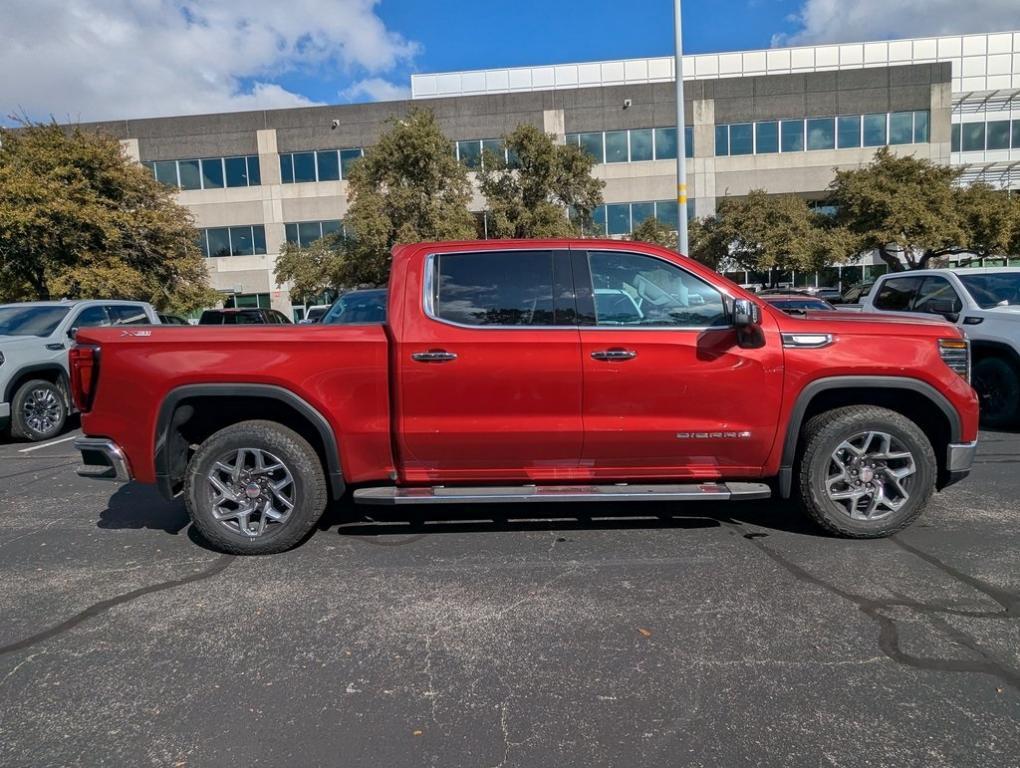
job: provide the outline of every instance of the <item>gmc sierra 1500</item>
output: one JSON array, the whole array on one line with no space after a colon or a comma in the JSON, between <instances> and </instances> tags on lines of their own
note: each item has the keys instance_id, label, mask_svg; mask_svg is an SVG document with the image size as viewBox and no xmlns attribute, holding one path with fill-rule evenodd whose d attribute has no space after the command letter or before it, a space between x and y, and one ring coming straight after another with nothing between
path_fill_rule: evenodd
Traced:
<instances>
[{"instance_id":1,"label":"gmc sierra 1500","mask_svg":"<svg viewBox=\"0 0 1020 768\"><path fill-rule=\"evenodd\" d=\"M830 531L855 538L886 536L908 525L921 513L932 493L966 474L976 453L978 401L969 383L969 347L961 331L939 319L825 312L789 317L694 261L655 246L621 241L551 240L417 244L394 249L385 322L371 324L82 330L70 354L72 393L83 415L82 475L157 484L167 498L182 494L194 523L208 541L223 551L252 554L282 551L300 542L328 505L350 488L357 504L419 504L542 501L716 500L798 496L807 514Z\"/></svg>"}]
</instances>

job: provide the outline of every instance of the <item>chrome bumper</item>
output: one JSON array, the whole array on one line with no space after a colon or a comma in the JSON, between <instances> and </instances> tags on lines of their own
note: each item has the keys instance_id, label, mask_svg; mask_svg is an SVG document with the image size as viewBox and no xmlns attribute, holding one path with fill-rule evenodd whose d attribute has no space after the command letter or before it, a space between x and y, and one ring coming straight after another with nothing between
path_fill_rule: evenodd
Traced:
<instances>
[{"instance_id":1,"label":"chrome bumper","mask_svg":"<svg viewBox=\"0 0 1020 768\"><path fill-rule=\"evenodd\" d=\"M124 483L129 482L132 478L126 457L118 445L111 440L103 438L93 438L84 437L74 440L74 447L82 453L82 463L76 467L76 471L79 476L95 479L101 479Z\"/></svg>"},{"instance_id":2,"label":"chrome bumper","mask_svg":"<svg viewBox=\"0 0 1020 768\"><path fill-rule=\"evenodd\" d=\"M948 450L946 470L951 473L966 472L970 470L974 462L979 442L975 441L970 443L952 444L948 445Z\"/></svg>"}]
</instances>

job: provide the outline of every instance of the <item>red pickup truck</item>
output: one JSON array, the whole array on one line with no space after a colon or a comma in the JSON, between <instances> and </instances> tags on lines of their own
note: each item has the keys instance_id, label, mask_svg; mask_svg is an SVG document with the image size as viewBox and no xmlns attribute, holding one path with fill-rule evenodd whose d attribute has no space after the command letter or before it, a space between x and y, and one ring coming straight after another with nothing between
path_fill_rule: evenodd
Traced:
<instances>
[{"instance_id":1,"label":"red pickup truck","mask_svg":"<svg viewBox=\"0 0 1020 768\"><path fill-rule=\"evenodd\" d=\"M223 551L254 554L283 551L303 540L329 503L351 490L354 503L418 505L536 501L735 500L797 495L808 515L833 533L860 538L886 536L913 522L935 491L963 477L972 465L978 433L978 401L969 383L969 346L959 330L939 319L821 313L789 317L696 262L655 246L610 240L548 240L414 244L395 248L384 323L343 325L82 329L70 354L72 395L83 414L82 475L157 484L168 499L182 494L194 523L208 541Z\"/></svg>"}]
</instances>

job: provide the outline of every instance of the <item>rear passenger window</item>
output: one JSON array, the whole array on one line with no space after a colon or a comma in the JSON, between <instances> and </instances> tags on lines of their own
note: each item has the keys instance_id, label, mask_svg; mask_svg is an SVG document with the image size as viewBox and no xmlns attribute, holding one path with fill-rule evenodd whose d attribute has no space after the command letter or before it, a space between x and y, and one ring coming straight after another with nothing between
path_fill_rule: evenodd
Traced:
<instances>
[{"instance_id":1,"label":"rear passenger window","mask_svg":"<svg viewBox=\"0 0 1020 768\"><path fill-rule=\"evenodd\" d=\"M960 313L962 309L962 302L959 296L946 278L940 277L929 277L924 280L913 308L917 312L933 313L943 305L952 313Z\"/></svg>"},{"instance_id":2,"label":"rear passenger window","mask_svg":"<svg viewBox=\"0 0 1020 768\"><path fill-rule=\"evenodd\" d=\"M876 309L891 311L911 311L913 304L923 278L915 276L890 278L882 283L873 303Z\"/></svg>"},{"instance_id":3,"label":"rear passenger window","mask_svg":"<svg viewBox=\"0 0 1020 768\"><path fill-rule=\"evenodd\" d=\"M107 307L113 325L147 324L150 322L143 308L135 306L117 305L111 305Z\"/></svg>"},{"instance_id":4,"label":"rear passenger window","mask_svg":"<svg viewBox=\"0 0 1020 768\"><path fill-rule=\"evenodd\" d=\"M439 319L470 326L546 326L573 322L573 312L561 311L558 316L554 293L554 253L550 251L499 251L497 252L443 254L435 257L432 287L433 313Z\"/></svg>"}]
</instances>

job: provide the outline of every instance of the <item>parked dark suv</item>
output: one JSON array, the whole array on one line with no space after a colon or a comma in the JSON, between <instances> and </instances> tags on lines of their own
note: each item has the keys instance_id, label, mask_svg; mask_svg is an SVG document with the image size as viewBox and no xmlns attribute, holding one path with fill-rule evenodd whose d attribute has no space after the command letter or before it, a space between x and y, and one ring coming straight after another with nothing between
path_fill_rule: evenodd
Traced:
<instances>
[{"instance_id":1,"label":"parked dark suv","mask_svg":"<svg viewBox=\"0 0 1020 768\"><path fill-rule=\"evenodd\" d=\"M287 317L277 310L260 308L223 308L203 311L199 321L199 325L249 324L292 324Z\"/></svg>"}]
</instances>

